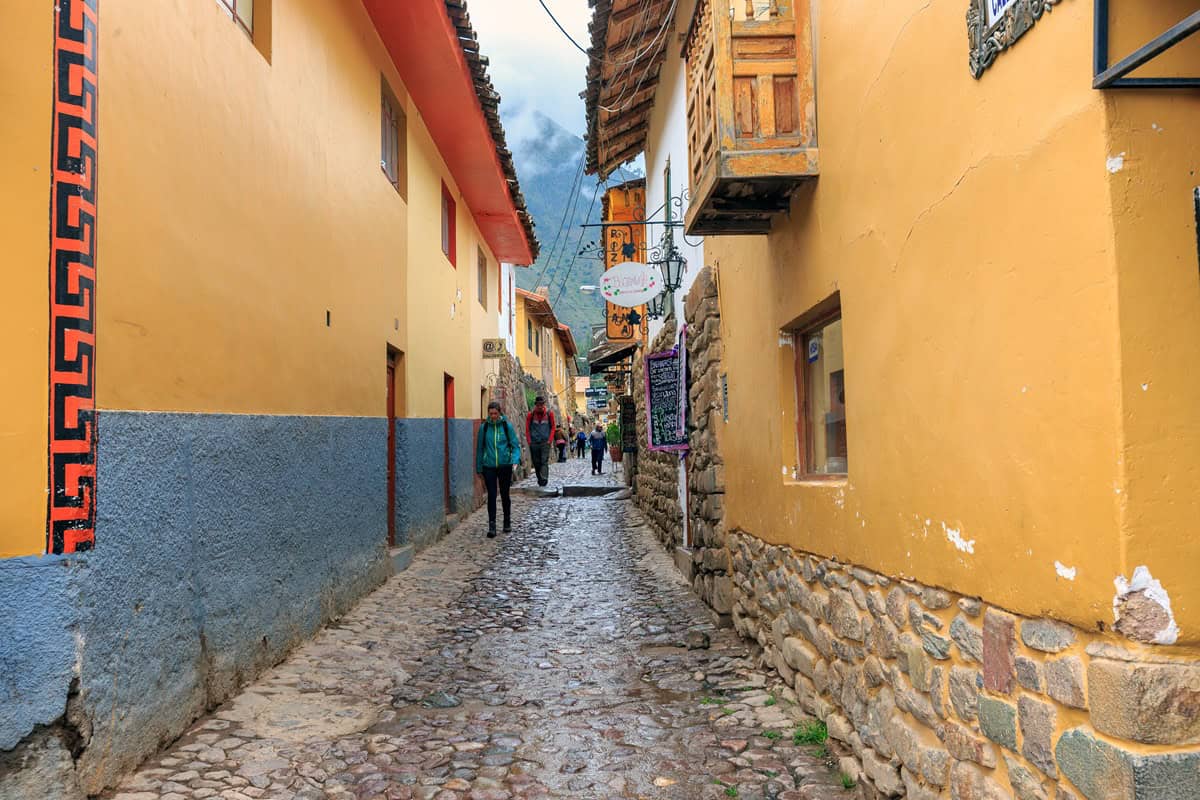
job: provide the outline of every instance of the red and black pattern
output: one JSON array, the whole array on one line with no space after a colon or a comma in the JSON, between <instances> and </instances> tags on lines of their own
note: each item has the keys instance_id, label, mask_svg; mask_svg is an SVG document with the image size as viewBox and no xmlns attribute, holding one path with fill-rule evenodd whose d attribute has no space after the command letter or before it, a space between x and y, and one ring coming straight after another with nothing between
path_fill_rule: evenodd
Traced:
<instances>
[{"instance_id":1,"label":"red and black pattern","mask_svg":"<svg viewBox=\"0 0 1200 800\"><path fill-rule=\"evenodd\" d=\"M46 550L58 554L88 550L93 548L96 506L96 417L94 393L95 339L97 92L97 0L46 0L55 3L54 80L52 135L52 174L50 212L49 494Z\"/></svg>"}]
</instances>

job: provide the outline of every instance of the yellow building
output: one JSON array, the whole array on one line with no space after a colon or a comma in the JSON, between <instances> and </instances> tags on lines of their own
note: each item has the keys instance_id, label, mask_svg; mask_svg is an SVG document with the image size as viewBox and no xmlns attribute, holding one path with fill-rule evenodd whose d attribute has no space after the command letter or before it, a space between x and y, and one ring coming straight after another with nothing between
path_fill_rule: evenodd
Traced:
<instances>
[{"instance_id":1,"label":"yellow building","mask_svg":"<svg viewBox=\"0 0 1200 800\"><path fill-rule=\"evenodd\" d=\"M591 164L602 176L643 150L648 164L671 159L689 182L688 232L700 236L720 295L688 299L688 326L719 317L719 384L693 393L692 419L703 417L719 441L720 469L687 481L718 488L720 535L690 544L724 551L708 575L740 631L759 640L804 701L863 763L875 788L912 797L1184 798L1200 787L1200 707L1164 698L1196 697L1200 650L1200 377L1200 284L1197 280L1195 170L1200 158L1200 100L1191 88L1093 89L1094 45L1107 44L1113 63L1193 13L1193 3L1109 4L991 3L957 0L817 9L817 3L713 0L665 5L656 19L634 20L628 0L597 1L589 95ZM1200 75L1200 46L1192 39L1132 73L1139 80ZM685 38L645 57L647 81L609 66L664 23ZM948 757L934 774L908 759L925 748Z\"/></svg>"},{"instance_id":2,"label":"yellow building","mask_svg":"<svg viewBox=\"0 0 1200 800\"><path fill-rule=\"evenodd\" d=\"M575 359L577 351L574 339L569 327L558 322L550 303L547 290L543 286L536 293L517 288L516 328L517 334L516 357L524 372L545 384L562 423L566 425L574 414L574 386L572 382L578 371Z\"/></svg>"},{"instance_id":3,"label":"yellow building","mask_svg":"<svg viewBox=\"0 0 1200 800\"><path fill-rule=\"evenodd\" d=\"M0 92L0 227L7 250L0 405L0 600L9 611L1 625L0 752L63 748L55 732L70 693L87 746L66 761L73 785L46 787L46 798L95 794L391 573L388 545L421 545L476 502L471 439L488 381L480 344L499 330L500 262L531 264L537 250L484 66L461 1L197 0L146 4L13 0L0 6L4 84Z\"/></svg>"}]
</instances>

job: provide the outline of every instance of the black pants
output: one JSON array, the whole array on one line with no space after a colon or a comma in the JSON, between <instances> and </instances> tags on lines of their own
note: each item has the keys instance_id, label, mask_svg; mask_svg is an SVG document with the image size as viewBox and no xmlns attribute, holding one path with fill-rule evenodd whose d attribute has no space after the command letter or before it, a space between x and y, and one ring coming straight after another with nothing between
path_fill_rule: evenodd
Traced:
<instances>
[{"instance_id":1,"label":"black pants","mask_svg":"<svg viewBox=\"0 0 1200 800\"><path fill-rule=\"evenodd\" d=\"M497 516L497 489L501 497L504 517L507 523L511 517L511 507L510 490L513 467L509 465L497 468L483 467L483 476L487 491L489 522L494 526Z\"/></svg>"},{"instance_id":2,"label":"black pants","mask_svg":"<svg viewBox=\"0 0 1200 800\"><path fill-rule=\"evenodd\" d=\"M577 453L577 457L581 459L585 457L586 445L586 441L583 441L576 444Z\"/></svg>"},{"instance_id":3,"label":"black pants","mask_svg":"<svg viewBox=\"0 0 1200 800\"><path fill-rule=\"evenodd\" d=\"M532 464L540 486L544 486L548 485L550 444L548 443L530 444L530 451Z\"/></svg>"},{"instance_id":4,"label":"black pants","mask_svg":"<svg viewBox=\"0 0 1200 800\"><path fill-rule=\"evenodd\" d=\"M604 453L604 449L592 449L592 468L594 472L602 472L602 468Z\"/></svg>"},{"instance_id":5,"label":"black pants","mask_svg":"<svg viewBox=\"0 0 1200 800\"><path fill-rule=\"evenodd\" d=\"M562 463L566 461L566 449L567 445L564 443L556 445L558 452L558 462Z\"/></svg>"}]
</instances>

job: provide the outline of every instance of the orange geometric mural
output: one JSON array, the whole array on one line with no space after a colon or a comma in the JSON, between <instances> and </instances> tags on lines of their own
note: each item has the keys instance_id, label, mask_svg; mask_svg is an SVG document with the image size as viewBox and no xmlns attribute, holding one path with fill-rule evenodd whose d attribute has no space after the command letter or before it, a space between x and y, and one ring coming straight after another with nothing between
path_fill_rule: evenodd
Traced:
<instances>
[{"instance_id":1,"label":"orange geometric mural","mask_svg":"<svg viewBox=\"0 0 1200 800\"><path fill-rule=\"evenodd\" d=\"M58 0L55 14L50 231L50 314L49 493L47 521L47 552L58 554L89 550L94 546L96 473L95 342L97 91L97 0Z\"/></svg>"}]
</instances>

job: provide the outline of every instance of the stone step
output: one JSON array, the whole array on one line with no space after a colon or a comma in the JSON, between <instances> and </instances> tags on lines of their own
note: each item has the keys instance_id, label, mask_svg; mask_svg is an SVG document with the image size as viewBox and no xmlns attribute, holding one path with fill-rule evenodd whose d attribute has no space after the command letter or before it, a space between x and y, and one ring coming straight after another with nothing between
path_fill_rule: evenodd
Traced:
<instances>
[{"instance_id":1,"label":"stone step","mask_svg":"<svg viewBox=\"0 0 1200 800\"><path fill-rule=\"evenodd\" d=\"M392 548L389 549L389 556L392 562L394 572L397 573L404 571L411 565L415 554L415 550L414 546L410 544Z\"/></svg>"},{"instance_id":2,"label":"stone step","mask_svg":"<svg viewBox=\"0 0 1200 800\"><path fill-rule=\"evenodd\" d=\"M612 485L563 485L561 494L565 497L593 497L610 495L619 491L624 487Z\"/></svg>"}]
</instances>

